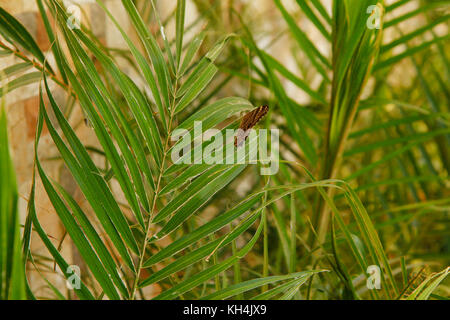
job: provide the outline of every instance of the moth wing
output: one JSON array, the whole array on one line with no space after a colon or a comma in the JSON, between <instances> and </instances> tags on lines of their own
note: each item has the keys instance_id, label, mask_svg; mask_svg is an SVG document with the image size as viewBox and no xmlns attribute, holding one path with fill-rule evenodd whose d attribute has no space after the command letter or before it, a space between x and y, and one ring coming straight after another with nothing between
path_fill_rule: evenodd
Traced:
<instances>
[{"instance_id":1,"label":"moth wing","mask_svg":"<svg viewBox=\"0 0 450 320\"><path fill-rule=\"evenodd\" d=\"M240 128L239 128L235 137L234 145L237 147L241 146L244 142L248 136L250 131L251 130L244 130Z\"/></svg>"},{"instance_id":2,"label":"moth wing","mask_svg":"<svg viewBox=\"0 0 450 320\"><path fill-rule=\"evenodd\" d=\"M245 115L244 116L240 124L237 135L235 137L235 146L240 146L245 140L248 136L251 128L253 128L261 119L263 117L267 114L268 110L268 106L264 105L264 106L259 107Z\"/></svg>"}]
</instances>

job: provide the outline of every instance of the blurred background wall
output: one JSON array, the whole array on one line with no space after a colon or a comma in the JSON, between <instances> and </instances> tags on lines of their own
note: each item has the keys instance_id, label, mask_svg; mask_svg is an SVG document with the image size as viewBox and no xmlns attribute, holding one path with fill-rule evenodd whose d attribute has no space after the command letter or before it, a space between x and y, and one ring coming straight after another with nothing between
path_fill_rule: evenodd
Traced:
<instances>
[{"instance_id":1,"label":"blurred background wall","mask_svg":"<svg viewBox=\"0 0 450 320\"><path fill-rule=\"evenodd\" d=\"M25 222L28 200L32 182L34 151L34 143L39 104L39 83L34 83L15 90L4 97L7 111L10 141L20 197L19 208L22 224ZM63 0L67 8L74 4L81 9L81 23L87 25L104 45L110 48L123 49L127 48L126 44L119 32L100 7L92 0ZM65 232L51 204L41 183L37 180L36 191L36 208L39 219L51 239L65 257L74 264L83 265L76 249L69 241L65 241ZM21 22L31 34L48 59L52 63L51 45L46 34L45 28L35 0L0 0L0 6ZM49 175L58 179L83 207L84 199L80 193L75 187L71 176L57 159L51 159L57 152L45 127L38 147L46 170ZM82 141L93 145L97 144L91 129L84 124L84 117L79 108L74 108L74 112L71 116L70 121ZM106 6L119 22L123 28L133 36L129 21L120 0L103 0ZM42 276L32 271L34 266L30 266L28 274L31 286L37 297L53 295L44 284ZM162 17L168 16L176 6L176 0L155 1ZM54 265L47 265L49 273L43 275L60 289L65 289L65 281L53 272ZM33 235L32 242L32 252L36 255L48 256L48 252L37 235ZM193 3L188 1L186 8L186 24L192 22L197 16L196 9ZM0 59L0 70L19 62L24 62L14 55ZM66 96L61 89L49 82L56 99L64 103ZM170 24L166 31L169 37L174 31L174 24ZM123 61L124 72L129 72L127 63ZM157 32L159 28L155 27L151 32ZM148 291L159 289L149 287Z\"/></svg>"},{"instance_id":2,"label":"blurred background wall","mask_svg":"<svg viewBox=\"0 0 450 320\"><path fill-rule=\"evenodd\" d=\"M27 203L32 181L33 160L34 154L34 141L39 103L39 84L35 83L18 89L6 95L5 100L8 114L10 142L17 176L20 199L19 207L23 224L25 219ZM20 21L27 29L50 61L52 60L49 41L35 0L0 0L0 6ZM82 23L91 26L94 33L104 45L117 48L123 48L124 44L121 37L114 27L110 29L105 14L95 2L90 0L78 0L76 1L65 1L67 6L76 3L81 8L82 16ZM55 244L61 243L64 238L64 230L46 195L42 185L38 182L36 191L38 216L48 234ZM50 161L44 161L46 169L52 177L60 177L64 184L70 189L72 178L61 166L59 161ZM77 126L77 134L85 141L92 139L90 129L82 125L76 125L84 119L78 108L74 108L75 112L71 117L72 124ZM122 12L122 7L119 0L106 0L105 3L125 29L128 24L127 16ZM39 148L44 159L56 154L56 150L50 142L48 132L44 130ZM49 293L37 291L42 284L42 277L30 271L29 276L33 291L36 290L38 297ZM60 247L63 255L67 257L72 256L75 264L78 259L77 254L71 245L67 245L63 242ZM32 238L32 251L38 254L48 255L46 250L36 236ZM22 60L14 56L9 56L0 60L0 70ZM46 276L61 288L65 287L64 280L49 272ZM56 91L56 98L64 99L64 92ZM80 197L76 190L71 191ZM51 269L55 266L47 266Z\"/></svg>"}]
</instances>

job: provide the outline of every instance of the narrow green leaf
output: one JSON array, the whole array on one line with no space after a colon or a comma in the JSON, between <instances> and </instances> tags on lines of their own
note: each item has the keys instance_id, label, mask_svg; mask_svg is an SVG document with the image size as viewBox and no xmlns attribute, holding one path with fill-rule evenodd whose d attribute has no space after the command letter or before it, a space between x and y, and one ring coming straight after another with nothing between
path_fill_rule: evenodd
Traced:
<instances>
[{"instance_id":1,"label":"narrow green leaf","mask_svg":"<svg viewBox=\"0 0 450 320\"><path fill-rule=\"evenodd\" d=\"M131 0L122 0L122 3L131 19L132 22L138 33L141 40L145 47L147 52L150 57L158 79L159 88L166 105L166 108L169 108L170 104L169 97L169 93L168 89L170 84L169 73L168 69L163 56L162 52L153 36L149 31L142 18L139 14L135 6Z\"/></svg>"},{"instance_id":2,"label":"narrow green leaf","mask_svg":"<svg viewBox=\"0 0 450 320\"><path fill-rule=\"evenodd\" d=\"M206 269L198 273L184 281L165 291L153 299L158 300L168 300L176 298L186 292L194 288L204 282L212 278L216 275L231 267L234 263L243 257L251 250L258 239L261 233L263 224L261 222L255 234L251 240L241 249L237 253L231 257L220 263Z\"/></svg>"},{"instance_id":3,"label":"narrow green leaf","mask_svg":"<svg viewBox=\"0 0 450 320\"><path fill-rule=\"evenodd\" d=\"M294 279L298 282L301 278L304 283L312 274L324 271L324 270L320 271L306 271L294 273L286 275L265 277L242 282L238 284L230 286L224 289L220 290L201 298L201 299L206 300L220 300L229 298L237 295L241 293L249 291L262 286L275 283L281 281L287 280ZM298 288L299 285L295 286Z\"/></svg>"},{"instance_id":4,"label":"narrow green leaf","mask_svg":"<svg viewBox=\"0 0 450 320\"><path fill-rule=\"evenodd\" d=\"M241 202L232 209L224 213L220 214L216 217L195 230L187 234L173 242L149 258L144 264L145 268L157 263L175 254L191 245L197 241L219 230L252 208L256 203L260 201L260 197L255 197L242 202Z\"/></svg>"},{"instance_id":5,"label":"narrow green leaf","mask_svg":"<svg viewBox=\"0 0 450 320\"><path fill-rule=\"evenodd\" d=\"M202 32L197 35L194 38L190 43L188 47L181 66L178 73L180 77L183 76L190 65L195 55L199 49L202 44L205 37L205 34L206 33Z\"/></svg>"},{"instance_id":6,"label":"narrow green leaf","mask_svg":"<svg viewBox=\"0 0 450 320\"><path fill-rule=\"evenodd\" d=\"M22 256L18 204L18 193L15 172L10 155L7 129L7 121L3 98L0 109L0 299L5 300L22 300L26 299L25 271L23 258Z\"/></svg>"},{"instance_id":7,"label":"narrow green leaf","mask_svg":"<svg viewBox=\"0 0 450 320\"><path fill-rule=\"evenodd\" d=\"M140 284L140 288L157 282L177 272L182 270L208 256L213 250L217 250L226 246L251 227L257 219L258 215L253 215L251 218L246 220L231 232L196 249L187 253L162 269L154 273Z\"/></svg>"},{"instance_id":8,"label":"narrow green leaf","mask_svg":"<svg viewBox=\"0 0 450 320\"><path fill-rule=\"evenodd\" d=\"M189 105L205 88L211 81L215 75L218 69L212 62L206 68L201 71L195 81L192 85L186 92L180 100L175 107L175 114L181 111Z\"/></svg>"},{"instance_id":9,"label":"narrow green leaf","mask_svg":"<svg viewBox=\"0 0 450 320\"><path fill-rule=\"evenodd\" d=\"M174 230L189 217L206 204L209 199L227 185L238 175L243 171L246 165L238 165L222 172L216 173L210 176L204 175L194 181L184 192L174 199L160 211L153 221L155 223L163 219L171 213L172 217L157 234L155 238L159 239L167 235Z\"/></svg>"},{"instance_id":10,"label":"narrow green leaf","mask_svg":"<svg viewBox=\"0 0 450 320\"><path fill-rule=\"evenodd\" d=\"M45 59L44 55L30 34L21 23L5 10L0 6L0 32L11 40L15 42L34 55L37 60L43 64ZM50 66L47 66L49 71L54 74Z\"/></svg>"},{"instance_id":11,"label":"narrow green leaf","mask_svg":"<svg viewBox=\"0 0 450 320\"><path fill-rule=\"evenodd\" d=\"M184 0L177 0L176 19L176 55L177 69L179 69L180 64L183 41L184 30L185 12L186 1Z\"/></svg>"},{"instance_id":12,"label":"narrow green leaf","mask_svg":"<svg viewBox=\"0 0 450 320\"><path fill-rule=\"evenodd\" d=\"M6 94L24 86L38 82L42 77L42 73L40 72L31 72L23 75L11 81L4 87L0 88L0 97L4 96Z\"/></svg>"},{"instance_id":13,"label":"narrow green leaf","mask_svg":"<svg viewBox=\"0 0 450 320\"><path fill-rule=\"evenodd\" d=\"M107 185L98 172L98 170L87 152L60 111L45 81L47 93L52 108L70 146L76 155L76 158L70 153L67 147L57 133L50 121L46 123L63 158L94 211L124 260L131 270L135 269L127 249L123 241L128 244L131 249L138 253L137 245L126 220ZM71 72L67 72L69 79L73 76ZM44 114L46 109L43 109Z\"/></svg>"}]
</instances>

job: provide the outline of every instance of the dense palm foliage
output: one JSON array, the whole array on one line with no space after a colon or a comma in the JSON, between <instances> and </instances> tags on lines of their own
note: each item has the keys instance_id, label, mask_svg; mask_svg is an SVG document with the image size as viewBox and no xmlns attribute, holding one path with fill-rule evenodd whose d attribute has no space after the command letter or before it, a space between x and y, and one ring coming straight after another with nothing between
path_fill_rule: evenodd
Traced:
<instances>
[{"instance_id":1,"label":"dense palm foliage","mask_svg":"<svg viewBox=\"0 0 450 320\"><path fill-rule=\"evenodd\" d=\"M449 254L450 90L449 35L436 32L437 27L448 31L449 8L445 1L399 0L388 4L375 0L297 0L293 10L280 0L272 0L281 21L280 29L264 26L263 17L252 17L251 9L237 1L219 1L193 0L201 15L192 25L185 25L186 0L178 0L172 15L160 18L155 1L121 0L136 34L130 35L101 2L97 2L117 28L128 46L127 51L105 47L85 24L73 29L68 24L68 12L60 0L36 0L51 43L52 65L20 22L0 8L1 55L15 55L23 61L2 71L5 80L1 95L32 82L40 82L40 105L35 144L35 179L40 179L60 221L83 259L81 285L72 291L59 289L42 275L55 298L104 299L223 299L227 298L286 299L443 299L450 294L445 282L449 269ZM259 126L280 129L280 171L273 176L260 175L261 164L173 164L171 134L179 127L194 132L194 121L203 121L203 128L237 128L240 114L266 103L271 109ZM49 237L37 217L34 181L23 232L23 255L28 269L48 269L49 262L59 265L55 272L71 279L71 259L60 254L58 241ZM58 179L47 173L38 145L45 125L58 151L58 164L68 169L88 206L80 204ZM17 270L17 241L2 242L0 297L18 297L3 290L3 281L11 275L11 265ZM80 107L99 144L95 146L83 144L69 120L74 109ZM381 268L381 290L369 290L366 284L369 266ZM4 215L4 190L14 190L13 183L1 178L1 219L14 219ZM42 241L49 254L45 257L33 255L29 241ZM281 39L292 66L272 53ZM55 90L66 92L66 104L56 102ZM165 36L166 26L175 23L174 38ZM14 271L19 295L23 294L19 276ZM124 72L122 57L126 60L133 73ZM198 24L204 24L203 32L192 34ZM145 289L160 288L156 297ZM408 69L408 79L397 80ZM403 28L408 21L414 21L413 27ZM35 298L32 290L27 290L28 298ZM416 9L405 9L413 1Z\"/></svg>"}]
</instances>

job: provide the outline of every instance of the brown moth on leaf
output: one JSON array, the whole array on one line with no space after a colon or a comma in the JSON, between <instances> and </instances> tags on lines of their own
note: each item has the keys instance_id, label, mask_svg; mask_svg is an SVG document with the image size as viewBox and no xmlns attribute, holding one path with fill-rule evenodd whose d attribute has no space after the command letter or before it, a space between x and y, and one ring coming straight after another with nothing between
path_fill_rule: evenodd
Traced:
<instances>
[{"instance_id":1,"label":"brown moth on leaf","mask_svg":"<svg viewBox=\"0 0 450 320\"><path fill-rule=\"evenodd\" d=\"M241 146L242 144L247 138L252 128L267 114L269 108L266 104L251 111L245 115L242 119L236 136L235 137L234 145L237 147Z\"/></svg>"}]
</instances>

